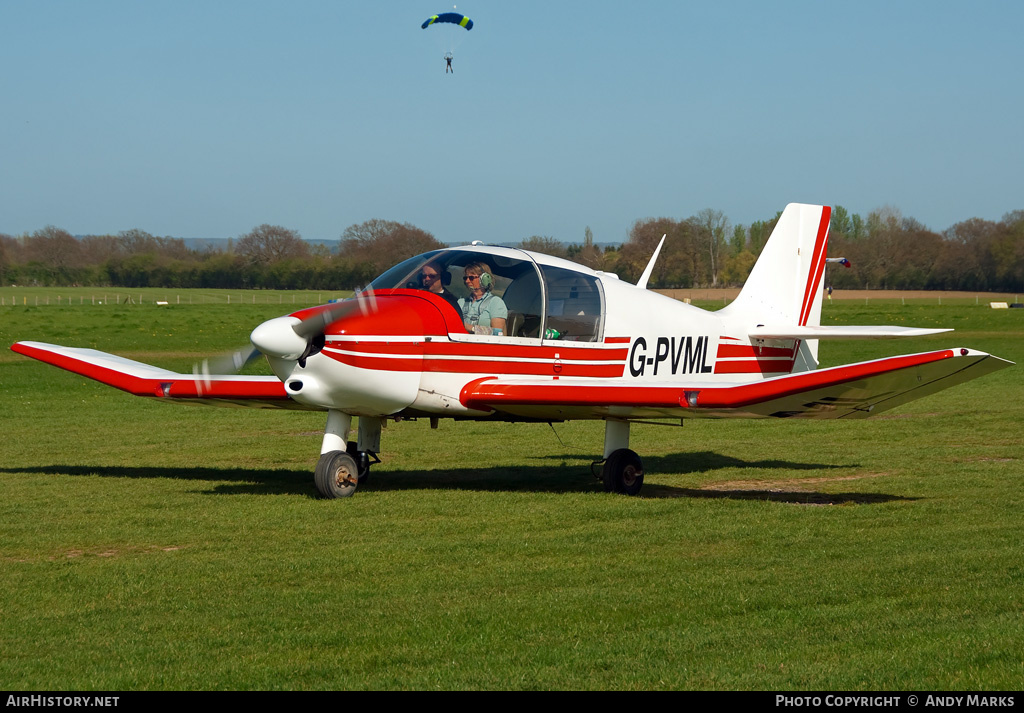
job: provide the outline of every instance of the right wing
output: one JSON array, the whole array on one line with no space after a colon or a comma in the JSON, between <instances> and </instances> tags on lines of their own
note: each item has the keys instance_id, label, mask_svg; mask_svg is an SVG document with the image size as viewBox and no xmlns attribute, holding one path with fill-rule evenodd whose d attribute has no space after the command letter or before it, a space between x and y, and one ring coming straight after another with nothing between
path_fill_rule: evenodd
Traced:
<instances>
[{"instance_id":1,"label":"right wing","mask_svg":"<svg viewBox=\"0 0 1024 713\"><path fill-rule=\"evenodd\" d=\"M93 349L74 348L37 342L26 341L14 344L11 349L18 353L92 379L135 395L154 397L170 402L253 407L308 410L312 408L299 403L289 397L282 382L276 376L257 376L181 374Z\"/></svg>"},{"instance_id":2,"label":"right wing","mask_svg":"<svg viewBox=\"0 0 1024 713\"><path fill-rule=\"evenodd\" d=\"M461 401L465 406L482 411L498 411L523 417L544 419L611 418L625 419L697 417L729 418L791 417L820 419L863 418L1009 366L1013 363L973 349L953 349L894 357L775 377L758 381L724 385L672 382L653 383L600 380L540 380L484 378L470 383L462 390Z\"/></svg>"}]
</instances>

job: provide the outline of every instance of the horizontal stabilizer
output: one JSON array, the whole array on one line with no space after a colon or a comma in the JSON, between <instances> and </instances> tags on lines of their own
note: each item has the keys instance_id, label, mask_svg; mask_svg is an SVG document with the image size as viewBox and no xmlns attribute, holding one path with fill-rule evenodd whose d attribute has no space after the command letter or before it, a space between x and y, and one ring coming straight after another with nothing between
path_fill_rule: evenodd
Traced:
<instances>
[{"instance_id":1,"label":"horizontal stabilizer","mask_svg":"<svg viewBox=\"0 0 1024 713\"><path fill-rule=\"evenodd\" d=\"M256 376L181 374L93 349L74 348L37 342L25 342L15 343L11 348L15 352L92 379L135 395L155 397L168 401L267 408L306 409L289 397L282 382L276 376Z\"/></svg>"},{"instance_id":2,"label":"horizontal stabilizer","mask_svg":"<svg viewBox=\"0 0 1024 713\"><path fill-rule=\"evenodd\" d=\"M946 332L954 330L939 328L935 329L892 326L832 326L761 325L749 331L749 337L760 339L825 339L829 340L844 339L885 339L905 337L918 337Z\"/></svg>"}]
</instances>

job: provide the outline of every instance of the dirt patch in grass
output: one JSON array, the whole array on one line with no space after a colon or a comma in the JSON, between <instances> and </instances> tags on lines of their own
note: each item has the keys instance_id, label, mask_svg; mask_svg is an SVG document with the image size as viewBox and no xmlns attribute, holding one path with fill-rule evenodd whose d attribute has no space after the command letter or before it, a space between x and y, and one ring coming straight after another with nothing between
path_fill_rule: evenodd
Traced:
<instances>
[{"instance_id":1,"label":"dirt patch in grass","mask_svg":"<svg viewBox=\"0 0 1024 713\"><path fill-rule=\"evenodd\" d=\"M649 497L727 499L765 501L805 506L821 506L862 505L913 500L917 498L875 492L825 492L811 487L819 484L880 478L892 475L886 472L855 475L808 478L796 478L781 480L739 480L714 483L695 488L661 487L653 484L646 493Z\"/></svg>"},{"instance_id":2,"label":"dirt patch in grass","mask_svg":"<svg viewBox=\"0 0 1024 713\"><path fill-rule=\"evenodd\" d=\"M729 481L702 486L701 490L722 491L753 490L771 492L780 492L788 490L802 491L808 489L804 487L823 483L849 481L885 477L889 475L888 473L873 473L860 475L825 477L778 480L747 480Z\"/></svg>"},{"instance_id":3,"label":"dirt patch in grass","mask_svg":"<svg viewBox=\"0 0 1024 713\"><path fill-rule=\"evenodd\" d=\"M884 414L873 417L872 420L878 421L879 420L886 420L907 419L927 417L936 417L944 414L936 412L932 413L914 413L892 414Z\"/></svg>"},{"instance_id":4,"label":"dirt patch in grass","mask_svg":"<svg viewBox=\"0 0 1024 713\"><path fill-rule=\"evenodd\" d=\"M142 546L108 547L103 548L73 549L64 550L54 554L31 556L8 556L0 558L1 561L25 563L40 561L48 561L52 562L66 560L95 557L104 558L115 558L135 554L151 554L172 552L184 549L184 546L172 545L148 545Z\"/></svg>"},{"instance_id":5,"label":"dirt patch in grass","mask_svg":"<svg viewBox=\"0 0 1024 713\"><path fill-rule=\"evenodd\" d=\"M131 546L111 548L96 548L85 550L72 549L60 554L46 558L52 561L63 559L75 559L81 557L92 557L113 558L133 554L148 554L177 551L184 548L182 546L172 545L149 545L145 546Z\"/></svg>"}]
</instances>

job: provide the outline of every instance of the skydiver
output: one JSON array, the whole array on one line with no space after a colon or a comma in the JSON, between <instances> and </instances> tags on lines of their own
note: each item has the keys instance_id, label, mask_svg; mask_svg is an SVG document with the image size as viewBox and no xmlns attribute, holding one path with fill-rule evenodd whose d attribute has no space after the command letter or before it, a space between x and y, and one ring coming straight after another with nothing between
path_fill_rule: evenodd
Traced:
<instances>
[{"instance_id":1,"label":"skydiver","mask_svg":"<svg viewBox=\"0 0 1024 713\"><path fill-rule=\"evenodd\" d=\"M446 61L446 74L449 70L454 74L454 70L452 64L453 55L451 52L447 52L444 57Z\"/></svg>"}]
</instances>

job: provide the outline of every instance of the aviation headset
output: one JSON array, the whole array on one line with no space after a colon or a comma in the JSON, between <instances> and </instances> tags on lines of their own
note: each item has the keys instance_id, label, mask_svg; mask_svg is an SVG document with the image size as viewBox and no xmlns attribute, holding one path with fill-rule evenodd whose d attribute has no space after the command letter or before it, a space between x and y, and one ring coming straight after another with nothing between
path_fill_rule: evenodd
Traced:
<instances>
[{"instance_id":1,"label":"aviation headset","mask_svg":"<svg viewBox=\"0 0 1024 713\"><path fill-rule=\"evenodd\" d=\"M442 287L447 287L451 285L452 280L452 276L448 269L434 263L427 263L420 268L421 270L425 267L432 267L437 273ZM420 286L416 281L411 280L406 286L410 288L416 288Z\"/></svg>"},{"instance_id":2,"label":"aviation headset","mask_svg":"<svg viewBox=\"0 0 1024 713\"><path fill-rule=\"evenodd\" d=\"M489 292L493 285L493 278L489 268L485 263L479 262L468 264L463 270L466 270L472 269L480 273L479 280L481 288Z\"/></svg>"}]
</instances>

